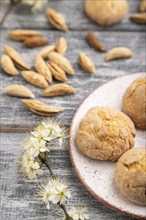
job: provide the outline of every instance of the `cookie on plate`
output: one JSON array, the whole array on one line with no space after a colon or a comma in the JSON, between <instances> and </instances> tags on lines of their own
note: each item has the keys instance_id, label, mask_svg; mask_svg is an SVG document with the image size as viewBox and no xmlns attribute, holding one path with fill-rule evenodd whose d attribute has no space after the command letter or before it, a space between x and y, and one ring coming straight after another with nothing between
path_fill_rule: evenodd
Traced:
<instances>
[{"instance_id":1,"label":"cookie on plate","mask_svg":"<svg viewBox=\"0 0 146 220\"><path fill-rule=\"evenodd\" d=\"M115 171L115 181L121 193L131 201L137 204L142 205L146 205L146 148L133 148L124 153L121 157L117 163Z\"/></svg>"},{"instance_id":2,"label":"cookie on plate","mask_svg":"<svg viewBox=\"0 0 146 220\"><path fill-rule=\"evenodd\" d=\"M133 123L129 117L120 111L116 109L108 107L94 107L89 110L81 121L78 129L76 135L76 143L78 148L86 155L94 159L101 160L109 160L113 161L118 160L121 155L126 151L133 147L134 143L135 132L135 128Z\"/></svg>"},{"instance_id":3,"label":"cookie on plate","mask_svg":"<svg viewBox=\"0 0 146 220\"><path fill-rule=\"evenodd\" d=\"M132 82L132 83L127 89L123 97L122 110L122 111L130 117L134 123L136 127L140 128L141 129L146 129L146 79L145 77L141 77Z\"/></svg>"}]
</instances>

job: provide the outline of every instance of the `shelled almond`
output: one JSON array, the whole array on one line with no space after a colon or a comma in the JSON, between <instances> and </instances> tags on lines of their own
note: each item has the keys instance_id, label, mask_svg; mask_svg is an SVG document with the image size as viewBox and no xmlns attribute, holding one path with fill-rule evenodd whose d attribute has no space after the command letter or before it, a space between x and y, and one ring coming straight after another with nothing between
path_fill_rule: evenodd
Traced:
<instances>
[{"instance_id":1,"label":"shelled almond","mask_svg":"<svg viewBox=\"0 0 146 220\"><path fill-rule=\"evenodd\" d=\"M25 46L29 48L31 48L43 46L48 44L49 43L48 39L38 36L34 36L32 37L26 38L23 43L24 45Z\"/></svg>"}]
</instances>

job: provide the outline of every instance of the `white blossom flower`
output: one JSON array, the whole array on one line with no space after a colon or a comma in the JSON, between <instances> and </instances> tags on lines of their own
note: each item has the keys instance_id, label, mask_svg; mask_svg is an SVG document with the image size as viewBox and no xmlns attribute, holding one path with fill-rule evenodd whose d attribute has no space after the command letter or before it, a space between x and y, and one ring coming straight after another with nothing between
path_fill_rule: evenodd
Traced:
<instances>
[{"instance_id":1,"label":"white blossom flower","mask_svg":"<svg viewBox=\"0 0 146 220\"><path fill-rule=\"evenodd\" d=\"M67 185L62 181L56 178L57 179L53 179L48 182L49 183L40 187L39 195L40 195L43 201L46 205L47 208L49 208L49 201L55 204L59 203L62 204L66 201L66 199L70 197L71 195Z\"/></svg>"},{"instance_id":2,"label":"white blossom flower","mask_svg":"<svg viewBox=\"0 0 146 220\"><path fill-rule=\"evenodd\" d=\"M21 170L24 176L26 176L30 179L32 179L36 178L36 175L40 175L44 173L43 170L40 169L40 166L38 162L34 160L34 158L26 153L23 153L22 157L21 155Z\"/></svg>"},{"instance_id":3,"label":"white blossom flower","mask_svg":"<svg viewBox=\"0 0 146 220\"><path fill-rule=\"evenodd\" d=\"M31 132L32 135L36 138L37 138L38 141L45 140L47 141L47 139L49 135L50 131L46 128L42 125L44 124L39 124L33 132Z\"/></svg>"},{"instance_id":4,"label":"white blossom flower","mask_svg":"<svg viewBox=\"0 0 146 220\"><path fill-rule=\"evenodd\" d=\"M43 5L46 1L47 0L20 0L23 2L21 3L27 4L32 6L32 10L33 12L40 11L41 10Z\"/></svg>"},{"instance_id":5,"label":"white blossom flower","mask_svg":"<svg viewBox=\"0 0 146 220\"><path fill-rule=\"evenodd\" d=\"M69 213L70 217L72 217L73 220L88 220L89 219L89 215L86 213L86 209L84 208L80 208L76 209L74 206L68 213Z\"/></svg>"},{"instance_id":6,"label":"white blossom flower","mask_svg":"<svg viewBox=\"0 0 146 220\"><path fill-rule=\"evenodd\" d=\"M21 168L23 169L27 166L29 162L33 160L33 159L34 158L29 155L25 153L21 156Z\"/></svg>"},{"instance_id":7,"label":"white blossom flower","mask_svg":"<svg viewBox=\"0 0 146 220\"><path fill-rule=\"evenodd\" d=\"M41 138L37 137L39 138L30 135L30 136L28 135L24 143L24 146L23 146L26 151L27 154L34 157L38 156L40 152L46 152L46 151L48 152L49 150L46 145L46 141Z\"/></svg>"},{"instance_id":8,"label":"white blossom flower","mask_svg":"<svg viewBox=\"0 0 146 220\"><path fill-rule=\"evenodd\" d=\"M49 137L45 139L50 142L51 140L58 139L59 141L60 146L62 146L64 140L68 138L68 132L66 128L62 127L61 127L60 123L54 120L53 120L50 119L46 120L42 123L44 127L48 129L50 131L49 133Z\"/></svg>"},{"instance_id":9,"label":"white blossom flower","mask_svg":"<svg viewBox=\"0 0 146 220\"><path fill-rule=\"evenodd\" d=\"M44 171L40 169L40 167L39 163L32 160L33 161L31 161L26 165L25 170L27 175L29 179L35 179L37 175L40 175L44 173Z\"/></svg>"}]
</instances>

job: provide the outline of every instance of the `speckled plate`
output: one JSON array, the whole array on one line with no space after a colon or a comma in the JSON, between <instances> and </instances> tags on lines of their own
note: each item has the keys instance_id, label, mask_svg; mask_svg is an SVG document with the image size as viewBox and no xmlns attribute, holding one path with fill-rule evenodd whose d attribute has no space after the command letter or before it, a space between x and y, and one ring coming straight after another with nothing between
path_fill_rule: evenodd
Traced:
<instances>
[{"instance_id":1,"label":"speckled plate","mask_svg":"<svg viewBox=\"0 0 146 220\"><path fill-rule=\"evenodd\" d=\"M122 97L125 91L132 81L138 77L144 75L141 73L139 74L133 74L117 78L101 86L91 93L83 102L78 109L73 118L70 130L70 141L69 148L71 160L74 168L78 176L87 189L87 190L91 192L93 196L97 198L98 200L112 209L122 212L124 214L141 219L146 219L146 210L144 206L139 206L129 201L123 196L119 192L115 184L113 176L114 176L114 171L116 163L115 162L97 161L89 158L82 154L77 148L75 143L75 139L76 131L78 127L81 120L90 108L96 106L105 106L114 107L120 110L121 109ZM133 147L138 147L145 146L145 138L146 132L139 130L136 131L135 146Z\"/></svg>"}]
</instances>

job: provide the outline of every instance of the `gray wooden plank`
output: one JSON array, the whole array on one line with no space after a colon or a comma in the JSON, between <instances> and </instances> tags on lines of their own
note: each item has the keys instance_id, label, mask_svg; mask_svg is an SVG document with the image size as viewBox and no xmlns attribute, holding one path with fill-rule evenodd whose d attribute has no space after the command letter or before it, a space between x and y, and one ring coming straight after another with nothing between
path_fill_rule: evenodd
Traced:
<instances>
[{"instance_id":1,"label":"gray wooden plank","mask_svg":"<svg viewBox=\"0 0 146 220\"><path fill-rule=\"evenodd\" d=\"M38 116L34 114L25 108L22 103L20 98L12 97L8 96L3 93L3 88L11 84L17 83L21 83L25 85L33 91L38 99L52 105L61 106L65 107L66 111L60 114L56 118L64 121L68 127L76 110L83 99L92 91L100 85L106 82L115 77L121 76L130 73L142 72L146 71L145 62L145 33L132 33L128 32L124 34L124 36L122 32L108 32L96 33L108 49L118 46L127 46L134 51L134 55L131 59L123 60L118 60L110 62L104 62L105 53L99 53L90 48L85 40L86 32L77 32L65 34L61 34L60 32L42 31L44 36L50 39L50 43L53 45L60 36L65 36L68 42L68 47L67 56L73 65L75 69L75 76L69 76L69 84L73 85L77 91L77 95L49 98L44 98L40 96L41 90L29 84L22 79L21 75L14 77L9 76L2 71L0 75L1 79L1 129L4 131L8 131L12 130L16 132L25 131L32 128L36 123L45 117ZM6 43L14 48L19 51L27 63L33 66L34 58L40 48L34 49L27 49L22 46L21 43L14 42L8 39L5 31L2 31L2 45ZM79 66L77 61L78 59L78 55L82 50L91 57L95 63L96 67L95 73L91 75L83 71Z\"/></svg>"},{"instance_id":2,"label":"gray wooden plank","mask_svg":"<svg viewBox=\"0 0 146 220\"><path fill-rule=\"evenodd\" d=\"M1 220L41 220L58 220L60 219L57 213L60 214L58 207L54 205L51 206L51 210L47 211L44 205L39 204L35 194L37 190L38 185L42 183L48 179L49 175L47 170L45 169L46 175L40 176L37 180L31 181L27 180L23 178L19 171L19 163L21 144L24 138L25 134L2 133L1 136L0 159L1 173L1 187L0 191L1 199ZM62 178L66 179L70 188L72 191L72 196L69 201L68 205L70 206L73 205L77 207L80 205L87 207L90 214L90 219L95 220L118 220L133 220L117 212L111 210L99 202L89 193L78 179L73 169L70 161L68 152L66 146L62 149L51 146L51 150L49 156L50 163L54 172Z\"/></svg>"},{"instance_id":3,"label":"gray wooden plank","mask_svg":"<svg viewBox=\"0 0 146 220\"><path fill-rule=\"evenodd\" d=\"M61 0L63 1L57 0L52 0L54 1L49 1L44 7L44 9L40 12L36 14L32 14L30 6L18 4L17 6L14 6L11 12L7 18L4 24L4 27L9 28L24 28L29 29L27 28L35 29L33 28L42 29L55 29L48 23L45 13L46 15L46 9L47 7L51 7L53 8L64 15L69 26L70 30L93 30L100 31L98 30L104 31L111 30L115 31L119 30L128 31L144 31L146 30L144 25L140 25L130 21L129 18L132 13L136 13L138 9L139 3L139 1L135 0L128 0L129 6L129 11L127 15L123 20L122 22L111 27L101 27L92 22L85 14L84 9L84 0Z\"/></svg>"},{"instance_id":4,"label":"gray wooden plank","mask_svg":"<svg viewBox=\"0 0 146 220\"><path fill-rule=\"evenodd\" d=\"M0 0L0 24L1 22L3 17L7 10L8 6L9 0Z\"/></svg>"}]
</instances>

